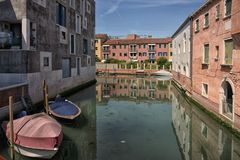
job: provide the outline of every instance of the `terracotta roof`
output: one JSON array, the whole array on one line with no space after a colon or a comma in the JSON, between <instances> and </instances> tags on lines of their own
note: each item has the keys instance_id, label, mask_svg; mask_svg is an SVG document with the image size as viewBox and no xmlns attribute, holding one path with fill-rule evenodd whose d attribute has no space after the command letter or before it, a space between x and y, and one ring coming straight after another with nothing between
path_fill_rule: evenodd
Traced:
<instances>
[{"instance_id":1,"label":"terracotta roof","mask_svg":"<svg viewBox=\"0 0 240 160\"><path fill-rule=\"evenodd\" d=\"M160 43L162 44L171 43L172 39L173 38L169 38L170 37L166 38L145 38L129 39L111 39L105 42L104 44L107 45L111 45L126 44L160 44Z\"/></svg>"},{"instance_id":2,"label":"terracotta roof","mask_svg":"<svg viewBox=\"0 0 240 160\"><path fill-rule=\"evenodd\" d=\"M105 39L109 36L106 34L97 34L95 35L96 39Z\"/></svg>"}]
</instances>

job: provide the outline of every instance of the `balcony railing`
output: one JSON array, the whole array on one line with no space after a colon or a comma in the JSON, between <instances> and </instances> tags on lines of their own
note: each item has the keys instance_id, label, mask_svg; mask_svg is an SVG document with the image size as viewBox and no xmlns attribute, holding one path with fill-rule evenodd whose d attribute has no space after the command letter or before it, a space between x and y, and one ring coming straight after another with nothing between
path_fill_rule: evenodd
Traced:
<instances>
[{"instance_id":1,"label":"balcony railing","mask_svg":"<svg viewBox=\"0 0 240 160\"><path fill-rule=\"evenodd\" d=\"M130 49L129 52L137 53L137 49Z\"/></svg>"},{"instance_id":2,"label":"balcony railing","mask_svg":"<svg viewBox=\"0 0 240 160\"><path fill-rule=\"evenodd\" d=\"M150 48L149 47L148 52L156 52L156 49L154 48Z\"/></svg>"}]
</instances>

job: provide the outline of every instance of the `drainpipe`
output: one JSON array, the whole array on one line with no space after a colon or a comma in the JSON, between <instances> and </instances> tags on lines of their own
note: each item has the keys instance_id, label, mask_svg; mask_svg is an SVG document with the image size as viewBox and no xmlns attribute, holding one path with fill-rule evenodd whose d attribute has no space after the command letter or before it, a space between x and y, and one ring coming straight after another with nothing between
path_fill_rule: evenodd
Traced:
<instances>
[{"instance_id":1,"label":"drainpipe","mask_svg":"<svg viewBox=\"0 0 240 160\"><path fill-rule=\"evenodd\" d=\"M191 91L193 89L192 74L192 67L193 63L192 65L193 59L192 61L193 54L192 56L193 52L193 17L191 16L189 17L190 25L190 44L191 42L190 49L190 73L191 87Z\"/></svg>"}]
</instances>

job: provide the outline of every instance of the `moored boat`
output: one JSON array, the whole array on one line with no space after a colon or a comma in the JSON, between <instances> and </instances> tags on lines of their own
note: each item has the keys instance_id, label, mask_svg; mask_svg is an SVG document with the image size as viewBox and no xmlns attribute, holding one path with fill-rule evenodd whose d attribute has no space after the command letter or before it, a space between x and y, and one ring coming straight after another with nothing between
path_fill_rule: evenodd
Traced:
<instances>
[{"instance_id":1,"label":"moored boat","mask_svg":"<svg viewBox=\"0 0 240 160\"><path fill-rule=\"evenodd\" d=\"M59 97L54 101L50 101L49 104L49 110L50 114L51 114L56 117L69 120L72 120L76 118L81 114L81 110L77 105L70 101L60 97Z\"/></svg>"},{"instance_id":2,"label":"moored boat","mask_svg":"<svg viewBox=\"0 0 240 160\"><path fill-rule=\"evenodd\" d=\"M62 129L61 125L55 120L49 116L44 113L39 113L33 115L27 116L14 120L13 123L14 129L13 127L14 135L14 147L15 151L22 155L29 157L35 158L39 158L50 159L56 154L59 148L62 141L63 136ZM10 126L7 122L3 122L2 126L6 132L6 135L9 140L10 137Z\"/></svg>"},{"instance_id":3,"label":"moored boat","mask_svg":"<svg viewBox=\"0 0 240 160\"><path fill-rule=\"evenodd\" d=\"M173 75L169 72L164 70L162 70L152 73L152 75L159 76L169 76Z\"/></svg>"},{"instance_id":4,"label":"moored boat","mask_svg":"<svg viewBox=\"0 0 240 160\"><path fill-rule=\"evenodd\" d=\"M5 158L0 155L0 160L5 160Z\"/></svg>"}]
</instances>

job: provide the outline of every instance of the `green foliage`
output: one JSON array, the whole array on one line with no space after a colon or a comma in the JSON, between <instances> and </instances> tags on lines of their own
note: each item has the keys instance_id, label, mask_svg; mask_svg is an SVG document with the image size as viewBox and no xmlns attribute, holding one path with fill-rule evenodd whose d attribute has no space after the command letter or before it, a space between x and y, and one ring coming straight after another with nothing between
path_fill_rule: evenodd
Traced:
<instances>
[{"instance_id":1,"label":"green foliage","mask_svg":"<svg viewBox=\"0 0 240 160\"><path fill-rule=\"evenodd\" d=\"M110 58L106 60L105 63L118 64L123 64L127 62L123 60L112 59L114 58Z\"/></svg>"},{"instance_id":2,"label":"green foliage","mask_svg":"<svg viewBox=\"0 0 240 160\"><path fill-rule=\"evenodd\" d=\"M157 64L160 66L167 65L165 64L169 61L164 57L161 57L157 60Z\"/></svg>"},{"instance_id":3,"label":"green foliage","mask_svg":"<svg viewBox=\"0 0 240 160\"><path fill-rule=\"evenodd\" d=\"M165 65L166 70L167 69L170 69L170 66L172 66L172 62L170 62L168 61Z\"/></svg>"},{"instance_id":4,"label":"green foliage","mask_svg":"<svg viewBox=\"0 0 240 160\"><path fill-rule=\"evenodd\" d=\"M101 62L100 58L96 55L96 56L95 59L96 57L96 62Z\"/></svg>"}]
</instances>

